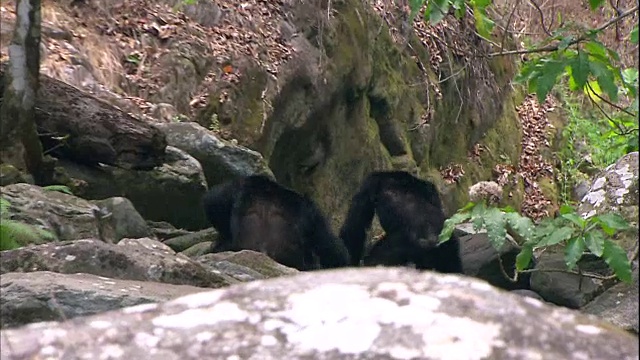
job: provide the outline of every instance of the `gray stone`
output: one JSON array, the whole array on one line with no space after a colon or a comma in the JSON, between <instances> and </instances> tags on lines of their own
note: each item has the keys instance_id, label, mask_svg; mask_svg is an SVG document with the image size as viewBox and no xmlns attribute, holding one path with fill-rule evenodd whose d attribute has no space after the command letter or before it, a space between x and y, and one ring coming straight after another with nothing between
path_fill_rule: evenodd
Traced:
<instances>
[{"instance_id":1,"label":"gray stone","mask_svg":"<svg viewBox=\"0 0 640 360\"><path fill-rule=\"evenodd\" d=\"M205 291L208 289L191 286L165 284L149 281L138 281L114 279L88 274L62 274L45 271L26 273L8 273L0 275L2 286L0 290L0 320L3 328L20 326L31 322L64 320L82 316L91 315L121 308L145 303L162 302L192 293Z\"/></svg>"},{"instance_id":2,"label":"gray stone","mask_svg":"<svg viewBox=\"0 0 640 360\"><path fill-rule=\"evenodd\" d=\"M638 337L594 317L568 309L545 305L540 301L499 291L485 282L466 277L394 268L369 268L308 272L289 277L251 282L213 291L188 295L160 305L146 304L65 322L38 323L16 329L2 330L0 336L4 359L46 358L71 360L88 358L96 359L109 355L131 359L234 359L409 359L502 359L506 360L537 359L606 359L627 360L638 359Z\"/></svg>"}]
</instances>

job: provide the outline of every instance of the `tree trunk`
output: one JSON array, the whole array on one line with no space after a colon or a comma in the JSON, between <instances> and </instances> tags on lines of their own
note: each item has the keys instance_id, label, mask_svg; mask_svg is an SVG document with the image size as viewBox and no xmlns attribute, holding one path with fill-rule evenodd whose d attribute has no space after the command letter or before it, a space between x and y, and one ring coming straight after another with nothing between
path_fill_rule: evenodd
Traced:
<instances>
[{"instance_id":1,"label":"tree trunk","mask_svg":"<svg viewBox=\"0 0 640 360\"><path fill-rule=\"evenodd\" d=\"M4 78L4 91L2 104L0 108L0 150L2 150L1 160L23 170L27 170L33 176L36 183L43 183L48 176L43 165L42 146L38 137L35 121L35 99L38 89L39 64L40 58L39 50L41 35L41 0L16 0L16 22L13 38L8 50L9 54L9 65Z\"/></svg>"}]
</instances>

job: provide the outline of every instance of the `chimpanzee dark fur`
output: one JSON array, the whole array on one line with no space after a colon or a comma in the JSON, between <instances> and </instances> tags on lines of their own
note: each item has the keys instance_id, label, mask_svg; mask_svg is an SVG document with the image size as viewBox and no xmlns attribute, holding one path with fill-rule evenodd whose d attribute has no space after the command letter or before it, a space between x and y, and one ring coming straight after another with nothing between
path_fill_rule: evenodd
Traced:
<instances>
[{"instance_id":1,"label":"chimpanzee dark fur","mask_svg":"<svg viewBox=\"0 0 640 360\"><path fill-rule=\"evenodd\" d=\"M253 175L215 186L204 196L203 203L207 218L220 234L219 241L212 248L212 252L229 251L237 251L247 249L264 253L281 264L301 270L349 266L349 257L346 247L331 231L323 215L311 199L281 185L262 175Z\"/></svg>"},{"instance_id":2,"label":"chimpanzee dark fur","mask_svg":"<svg viewBox=\"0 0 640 360\"><path fill-rule=\"evenodd\" d=\"M417 269L430 269L445 273L462 273L462 264L460 256L459 240L455 235L445 243L438 245L438 236L442 230L445 219L440 198L436 187L431 182L419 179L408 173L400 171L372 172L364 181L359 190L354 196L344 224L339 234L345 243L351 257L351 265L358 266L364 255L366 232L371 225L374 215L377 214L380 223L386 234L384 238L375 243L364 259L364 266L376 265L396 266L414 264Z\"/></svg>"}]
</instances>

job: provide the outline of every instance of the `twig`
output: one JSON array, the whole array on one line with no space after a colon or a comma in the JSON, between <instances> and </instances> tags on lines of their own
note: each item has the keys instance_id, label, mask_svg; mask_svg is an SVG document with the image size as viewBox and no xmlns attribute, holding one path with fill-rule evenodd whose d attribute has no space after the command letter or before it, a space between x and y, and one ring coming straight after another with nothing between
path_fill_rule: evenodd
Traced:
<instances>
[{"instance_id":1,"label":"twig","mask_svg":"<svg viewBox=\"0 0 640 360\"><path fill-rule=\"evenodd\" d=\"M526 54L532 53L549 52L555 51L559 49L559 45L555 44L533 49L516 50L508 51L504 51L493 53L488 54L489 57L509 55ZM610 20L592 31L599 32L631 15L638 10L639 6L635 6L616 17ZM583 35L569 42L566 46L570 46L581 42L587 39L587 35Z\"/></svg>"},{"instance_id":2,"label":"twig","mask_svg":"<svg viewBox=\"0 0 640 360\"><path fill-rule=\"evenodd\" d=\"M504 28L504 34L501 40L500 49L504 49L504 43L506 39L509 27L510 24L513 16L518 7L519 7L521 0L517 0L510 13Z\"/></svg>"},{"instance_id":3,"label":"twig","mask_svg":"<svg viewBox=\"0 0 640 360\"><path fill-rule=\"evenodd\" d=\"M547 28L544 23L545 19L544 14L542 10L538 4L534 1L533 0L529 0L529 3L533 5L536 10L538 11L540 18L540 23L543 30L547 36L552 37L554 37L553 36Z\"/></svg>"},{"instance_id":4,"label":"twig","mask_svg":"<svg viewBox=\"0 0 640 360\"><path fill-rule=\"evenodd\" d=\"M587 85L591 91L596 97L604 102L620 111L621 111L631 116L635 117L638 115L633 113L632 113L623 108L616 104L615 104L604 98L596 92L594 90L589 82L586 82ZM613 121L601 108L597 105L608 119ZM596 104L594 100L590 97L588 98L595 104Z\"/></svg>"}]
</instances>

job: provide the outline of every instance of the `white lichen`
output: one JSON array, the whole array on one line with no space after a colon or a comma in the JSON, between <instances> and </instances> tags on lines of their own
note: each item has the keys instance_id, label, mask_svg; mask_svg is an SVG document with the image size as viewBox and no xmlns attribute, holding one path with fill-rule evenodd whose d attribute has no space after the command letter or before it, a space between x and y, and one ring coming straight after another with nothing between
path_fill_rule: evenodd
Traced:
<instances>
[{"instance_id":1,"label":"white lichen","mask_svg":"<svg viewBox=\"0 0 640 360\"><path fill-rule=\"evenodd\" d=\"M221 302L210 308L198 309L190 309L171 315L160 315L151 321L156 326L167 328L181 329L186 329L204 325L214 325L226 321L241 322L246 320L250 315L236 304L228 302Z\"/></svg>"},{"instance_id":2,"label":"white lichen","mask_svg":"<svg viewBox=\"0 0 640 360\"><path fill-rule=\"evenodd\" d=\"M583 333L591 335L597 335L601 333L602 329L598 327L591 325L586 325L580 324L576 326L576 330Z\"/></svg>"}]
</instances>

